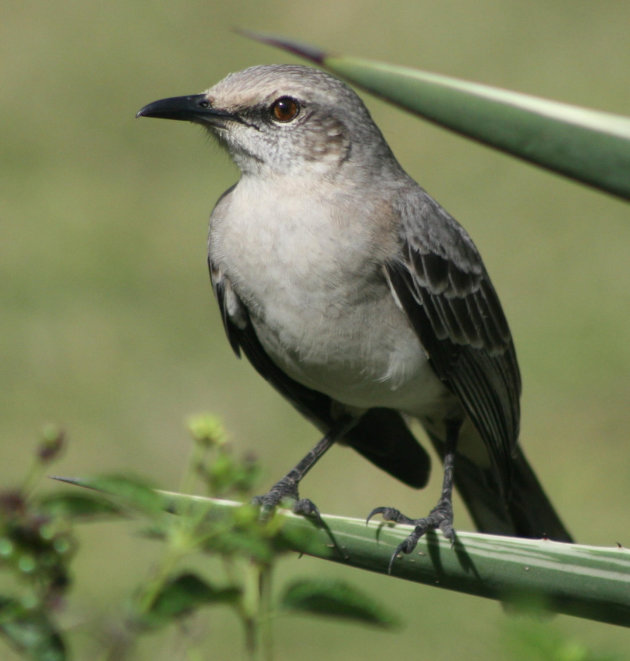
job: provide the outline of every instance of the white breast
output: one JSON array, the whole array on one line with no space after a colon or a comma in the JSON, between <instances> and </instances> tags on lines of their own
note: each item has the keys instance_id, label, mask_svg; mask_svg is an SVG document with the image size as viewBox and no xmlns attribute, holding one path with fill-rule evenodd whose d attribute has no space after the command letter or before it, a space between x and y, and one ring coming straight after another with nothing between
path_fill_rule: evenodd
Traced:
<instances>
[{"instance_id":1,"label":"white breast","mask_svg":"<svg viewBox=\"0 0 630 661\"><path fill-rule=\"evenodd\" d=\"M299 190L293 189L290 194L278 195L268 183L262 188L253 181L242 179L232 193L218 205L211 219L210 248L212 259L228 277L235 291L248 308L259 339L271 358L293 378L346 404L359 407L388 406L418 415L432 408L432 404L444 394L444 388L430 368L417 337L392 296L382 272L382 254L391 238L388 234L375 235L374 224L353 221L353 210L338 199L333 202L324 190L317 203L305 208ZM309 199L318 199L311 189Z\"/></svg>"}]
</instances>

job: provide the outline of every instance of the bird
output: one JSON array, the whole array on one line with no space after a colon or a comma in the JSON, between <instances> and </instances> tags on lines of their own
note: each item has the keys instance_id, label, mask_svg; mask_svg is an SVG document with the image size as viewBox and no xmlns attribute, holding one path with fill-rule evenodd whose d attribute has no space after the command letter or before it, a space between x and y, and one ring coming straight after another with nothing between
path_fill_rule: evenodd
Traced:
<instances>
[{"instance_id":1,"label":"bird","mask_svg":"<svg viewBox=\"0 0 630 661\"><path fill-rule=\"evenodd\" d=\"M571 542L572 538L547 497L519 444L521 378L510 328L479 251L464 228L402 168L360 97L347 84L320 69L298 65L257 65L229 75L203 93L161 99L144 106L136 116L188 121L202 126L224 147L240 171L240 179L220 197L209 218L208 261L211 281L229 343L237 356L245 355L258 373L324 434L316 446L257 501L267 512L289 499L295 512L318 518L319 512L313 501L299 496L300 481L332 445L347 445L393 477L414 488L425 487L431 470L431 458L408 427L410 419L417 418L443 465L442 489L437 503L424 517L407 516L393 506L375 506L368 516L412 526L412 531L396 548L390 560L411 553L427 530L439 530L454 543L453 487L457 488L479 532Z\"/></svg>"}]
</instances>

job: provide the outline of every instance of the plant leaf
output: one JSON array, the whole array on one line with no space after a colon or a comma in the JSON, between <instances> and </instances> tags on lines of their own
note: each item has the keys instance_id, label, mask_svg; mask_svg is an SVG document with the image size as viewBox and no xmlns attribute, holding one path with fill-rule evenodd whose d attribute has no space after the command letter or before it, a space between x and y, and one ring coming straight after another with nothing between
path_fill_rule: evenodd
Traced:
<instances>
[{"instance_id":1,"label":"plant leaf","mask_svg":"<svg viewBox=\"0 0 630 661\"><path fill-rule=\"evenodd\" d=\"M630 623L630 551L622 547L598 547L458 531L455 545L438 533L424 535L411 555L402 554L393 564L391 574L400 578L483 597L504 600L512 595L519 601L525 599L545 604L552 611L628 627ZM317 526L311 521L278 507L276 514L281 540L274 540L274 545L362 569L387 574L392 553L411 531L404 525L393 526L346 517L321 514L322 526ZM177 512L181 507L228 520L244 505L237 502L163 491L156 493L165 511Z\"/></svg>"},{"instance_id":2,"label":"plant leaf","mask_svg":"<svg viewBox=\"0 0 630 661\"><path fill-rule=\"evenodd\" d=\"M526 602L544 604L549 610L608 623L630 627L630 550L620 547L600 547L468 532L458 532L454 545L440 533L428 534L421 538L413 553L398 556L391 567L392 576L442 588L498 600L515 599L518 605ZM280 508L275 512L281 523L280 533L287 547L301 553L387 575L392 553L411 531L410 526L400 525L393 526L372 521L368 525L361 519L321 514L322 527L312 521ZM187 496L164 492L164 497L172 503L183 501L206 508L212 503L213 516L219 516L220 511L229 512L243 505L235 502ZM306 530L311 531L307 536L300 533Z\"/></svg>"},{"instance_id":3,"label":"plant leaf","mask_svg":"<svg viewBox=\"0 0 630 661\"><path fill-rule=\"evenodd\" d=\"M179 618L187 615L201 606L220 603L233 603L240 597L240 589L236 587L216 588L194 573L182 573L169 581L163 586L149 611L143 618L144 623L154 627L164 626Z\"/></svg>"},{"instance_id":4,"label":"plant leaf","mask_svg":"<svg viewBox=\"0 0 630 661\"><path fill-rule=\"evenodd\" d=\"M359 58L327 53L313 46L275 36L246 32L247 36L307 58L375 94L444 127L535 164L628 200L630 196L630 118L576 106L401 66Z\"/></svg>"},{"instance_id":5,"label":"plant leaf","mask_svg":"<svg viewBox=\"0 0 630 661\"><path fill-rule=\"evenodd\" d=\"M293 582L286 589L281 599L280 605L283 610L295 612L306 612L314 614L346 619L387 628L396 627L399 623L397 618L377 601L345 582L333 579L302 579Z\"/></svg>"},{"instance_id":6,"label":"plant leaf","mask_svg":"<svg viewBox=\"0 0 630 661\"><path fill-rule=\"evenodd\" d=\"M113 515L120 514L120 509L110 502L101 497L96 497L81 493L53 493L40 499L41 510L44 512L54 516L62 516L76 518L93 518L104 515Z\"/></svg>"},{"instance_id":7,"label":"plant leaf","mask_svg":"<svg viewBox=\"0 0 630 661\"><path fill-rule=\"evenodd\" d=\"M0 597L0 631L17 650L33 661L64 661L67 657L63 640L50 618L43 611L26 609L13 599Z\"/></svg>"},{"instance_id":8,"label":"plant leaf","mask_svg":"<svg viewBox=\"0 0 630 661\"><path fill-rule=\"evenodd\" d=\"M55 477L54 479L100 492L114 499L115 504L151 515L164 511L164 498L144 479L129 475L115 474L109 474L87 478L75 478Z\"/></svg>"}]
</instances>

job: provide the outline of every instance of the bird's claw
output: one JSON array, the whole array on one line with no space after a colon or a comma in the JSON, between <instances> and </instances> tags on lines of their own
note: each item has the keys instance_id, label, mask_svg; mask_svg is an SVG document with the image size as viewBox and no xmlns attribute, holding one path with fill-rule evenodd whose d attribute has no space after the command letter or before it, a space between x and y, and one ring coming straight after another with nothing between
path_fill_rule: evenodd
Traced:
<instances>
[{"instance_id":1,"label":"bird's claw","mask_svg":"<svg viewBox=\"0 0 630 661\"><path fill-rule=\"evenodd\" d=\"M400 523L411 525L415 525L416 520L408 518L398 510L391 507L375 507L369 514L366 520L366 525L375 516L379 514L382 516L383 520L387 522Z\"/></svg>"},{"instance_id":2,"label":"bird's claw","mask_svg":"<svg viewBox=\"0 0 630 661\"><path fill-rule=\"evenodd\" d=\"M367 517L367 523L375 515L380 514L385 521L413 525L414 529L396 548L390 559L387 572L391 574L395 559L401 554L410 554L415 548L419 540L427 531L439 529L452 544L455 542L455 532L453 526L453 514L451 501L444 500L439 502L437 506L433 508L427 517L412 519L403 514L399 510L389 507L378 507L373 509Z\"/></svg>"},{"instance_id":3,"label":"bird's claw","mask_svg":"<svg viewBox=\"0 0 630 661\"><path fill-rule=\"evenodd\" d=\"M268 518L275 509L285 501L293 513L315 519L321 522L321 515L316 505L309 499L299 497L297 486L293 481L283 479L274 485L267 493L253 498L252 503L261 507L261 518Z\"/></svg>"}]
</instances>

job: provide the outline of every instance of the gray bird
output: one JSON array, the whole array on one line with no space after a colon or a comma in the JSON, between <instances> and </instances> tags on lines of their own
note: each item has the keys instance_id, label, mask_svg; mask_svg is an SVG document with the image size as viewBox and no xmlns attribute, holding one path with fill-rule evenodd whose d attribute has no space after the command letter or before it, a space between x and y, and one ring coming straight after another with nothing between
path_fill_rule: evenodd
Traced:
<instances>
[{"instance_id":1,"label":"gray bird","mask_svg":"<svg viewBox=\"0 0 630 661\"><path fill-rule=\"evenodd\" d=\"M403 416L417 417L445 465L441 499L425 518L410 518L391 507L377 507L368 515L413 525L415 529L394 553L410 553L425 531L438 528L453 541L452 487L454 482L479 529L483 532L571 541L518 445L521 381L511 334L498 298L479 253L466 231L402 169L362 101L348 86L324 72L304 66L276 65L254 67L229 75L205 93L156 101L139 110L138 116L185 120L202 125L224 145L242 173L239 181L221 196L210 217L208 266L227 335L237 357L243 352L260 374L325 434L313 450L258 501L268 510L289 496L298 512L318 516L313 502L298 497L298 484L323 453L336 441L350 445L368 460L410 486L420 488L427 483L430 459L408 429Z\"/></svg>"}]
</instances>

